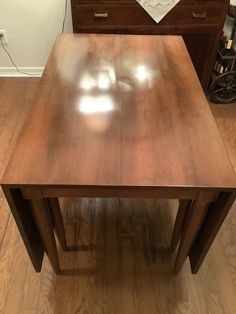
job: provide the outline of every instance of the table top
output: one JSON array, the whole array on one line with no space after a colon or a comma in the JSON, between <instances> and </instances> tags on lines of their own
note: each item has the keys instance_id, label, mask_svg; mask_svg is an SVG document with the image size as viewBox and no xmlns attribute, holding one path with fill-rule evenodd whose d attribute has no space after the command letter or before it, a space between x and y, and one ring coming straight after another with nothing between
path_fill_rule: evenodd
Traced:
<instances>
[{"instance_id":1,"label":"table top","mask_svg":"<svg viewBox=\"0 0 236 314\"><path fill-rule=\"evenodd\" d=\"M5 184L27 185L120 186L189 187L214 187L227 188L236 187L235 174L226 152L182 38L178 36L161 36L64 34L57 38L30 110L1 182Z\"/></svg>"}]
</instances>

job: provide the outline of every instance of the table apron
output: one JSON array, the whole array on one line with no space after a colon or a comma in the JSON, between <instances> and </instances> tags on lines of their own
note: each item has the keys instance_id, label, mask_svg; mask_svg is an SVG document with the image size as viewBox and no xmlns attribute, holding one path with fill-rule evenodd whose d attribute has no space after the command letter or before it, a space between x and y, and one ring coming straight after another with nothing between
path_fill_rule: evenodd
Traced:
<instances>
[{"instance_id":1,"label":"table apron","mask_svg":"<svg viewBox=\"0 0 236 314\"><path fill-rule=\"evenodd\" d=\"M21 188L24 199L29 199L53 198L64 197L95 197L108 198L113 197L136 198L148 198L171 199L186 199L192 200L196 199L199 193L199 189L179 188L167 188L131 187L124 188L96 187L88 188L80 187L76 188L66 187L67 188L62 187L50 188L46 187L36 188L27 188Z\"/></svg>"}]
</instances>

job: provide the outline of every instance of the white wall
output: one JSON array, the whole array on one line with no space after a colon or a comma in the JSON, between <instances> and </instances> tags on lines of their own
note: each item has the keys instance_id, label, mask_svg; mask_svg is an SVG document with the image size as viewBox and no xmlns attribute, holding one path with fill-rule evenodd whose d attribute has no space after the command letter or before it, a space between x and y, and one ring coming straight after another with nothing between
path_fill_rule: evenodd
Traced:
<instances>
[{"instance_id":1,"label":"white wall","mask_svg":"<svg viewBox=\"0 0 236 314\"><path fill-rule=\"evenodd\" d=\"M16 63L22 70L26 70L34 72L40 71L45 65L54 41L57 35L61 30L64 16L65 0L0 0L1 7L0 10L0 29L5 29L8 37L8 43L7 47ZM0 45L0 74L4 72L15 72L9 59ZM68 0L68 4L67 17L65 27L65 32L72 32L71 12L70 1Z\"/></svg>"}]
</instances>

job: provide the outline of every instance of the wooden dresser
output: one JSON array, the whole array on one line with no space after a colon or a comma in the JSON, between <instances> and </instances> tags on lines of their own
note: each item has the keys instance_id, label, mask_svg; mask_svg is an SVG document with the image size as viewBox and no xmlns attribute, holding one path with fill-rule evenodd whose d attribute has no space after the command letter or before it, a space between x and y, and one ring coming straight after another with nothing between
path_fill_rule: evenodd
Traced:
<instances>
[{"instance_id":1,"label":"wooden dresser","mask_svg":"<svg viewBox=\"0 0 236 314\"><path fill-rule=\"evenodd\" d=\"M162 21L157 24L135 0L71 0L72 7L73 29L75 33L108 33L131 34L165 34L182 35L203 88L206 91L210 81L211 73L225 18L229 4L229 0L182 0L166 15Z\"/></svg>"}]
</instances>

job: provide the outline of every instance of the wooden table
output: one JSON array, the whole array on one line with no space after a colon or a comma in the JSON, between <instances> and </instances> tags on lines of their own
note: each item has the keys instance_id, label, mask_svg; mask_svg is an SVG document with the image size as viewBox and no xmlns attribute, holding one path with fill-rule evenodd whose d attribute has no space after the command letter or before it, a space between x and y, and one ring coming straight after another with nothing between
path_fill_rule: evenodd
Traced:
<instances>
[{"instance_id":1,"label":"wooden table","mask_svg":"<svg viewBox=\"0 0 236 314\"><path fill-rule=\"evenodd\" d=\"M188 209L174 269L177 273L189 254L193 271L197 271L235 196L236 178L219 134L214 120L181 37L175 36L80 35L66 34L58 37L50 57L30 111L27 117L2 180L2 187L36 271L40 271L44 252L46 251L56 273L60 272L53 227L60 233L61 223L52 219L52 213L59 211L57 199L61 197L112 197L175 198L181 200L182 209Z\"/></svg>"}]
</instances>

